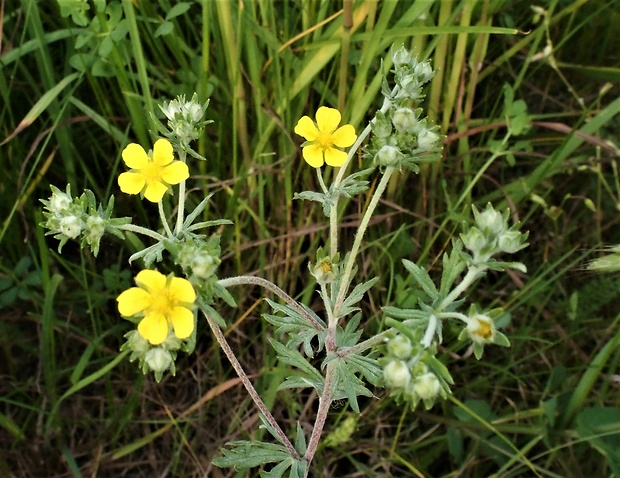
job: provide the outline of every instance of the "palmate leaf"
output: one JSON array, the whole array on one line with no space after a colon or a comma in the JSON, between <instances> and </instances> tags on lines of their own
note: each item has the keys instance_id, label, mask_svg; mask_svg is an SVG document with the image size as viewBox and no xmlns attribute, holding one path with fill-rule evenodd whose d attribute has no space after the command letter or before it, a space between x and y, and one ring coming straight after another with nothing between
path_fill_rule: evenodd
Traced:
<instances>
[{"instance_id":1,"label":"palmate leaf","mask_svg":"<svg viewBox=\"0 0 620 478\"><path fill-rule=\"evenodd\" d=\"M429 297L433 301L439 297L439 293L434 283L425 269L410 261L403 258L402 262L404 266L413 278Z\"/></svg>"},{"instance_id":2,"label":"palmate leaf","mask_svg":"<svg viewBox=\"0 0 620 478\"><path fill-rule=\"evenodd\" d=\"M334 311L334 315L338 318L341 318L360 309L354 305L360 302L364 295L372 286L378 282L379 278L376 277L365 282L357 285L349 295L343 302L342 306L336 311Z\"/></svg>"},{"instance_id":3,"label":"palmate leaf","mask_svg":"<svg viewBox=\"0 0 620 478\"><path fill-rule=\"evenodd\" d=\"M443 269L440 287L440 293L443 298L448 295L455 281L464 269L466 264L462 259L461 241L454 241L453 245L454 249L451 253L445 253L443 256Z\"/></svg>"},{"instance_id":4,"label":"palmate leaf","mask_svg":"<svg viewBox=\"0 0 620 478\"><path fill-rule=\"evenodd\" d=\"M333 184L330 188L330 192L332 196L337 195L342 195L348 198L350 198L368 189L369 181L357 179L367 175L376 169L372 167L354 173L344 179L336 189Z\"/></svg>"},{"instance_id":5,"label":"palmate leaf","mask_svg":"<svg viewBox=\"0 0 620 478\"><path fill-rule=\"evenodd\" d=\"M276 334L287 334L289 339L287 346L292 349L302 344L304 352L308 357L313 357L315 351L320 351L323 347L327 331L324 322L310 309L302 305L303 309L323 328L317 329L298 311L286 305L282 305L265 298L275 312L279 312L284 315L263 314L263 318L276 327ZM312 341L317 336L318 344L316 350L313 348Z\"/></svg>"},{"instance_id":6,"label":"palmate leaf","mask_svg":"<svg viewBox=\"0 0 620 478\"><path fill-rule=\"evenodd\" d=\"M357 367L350 363L344 358L339 357L334 359L337 361L335 369L333 400L347 399L351 407L356 413L360 413L359 405L357 401L357 396L364 396L373 397L372 392L366 388L363 381L354 374L357 372Z\"/></svg>"},{"instance_id":7,"label":"palmate leaf","mask_svg":"<svg viewBox=\"0 0 620 478\"><path fill-rule=\"evenodd\" d=\"M290 455L286 447L280 444L269 443L257 441L239 440L226 443L229 449L223 448L222 451L223 456L217 457L213 460L213 464L219 467L234 467L237 469L244 469L256 467L267 463L282 462L288 463L289 468L294 460Z\"/></svg>"},{"instance_id":8,"label":"palmate leaf","mask_svg":"<svg viewBox=\"0 0 620 478\"><path fill-rule=\"evenodd\" d=\"M269 339L270 343L276 351L279 359L282 363L293 366L299 370L298 374L289 376L277 389L296 388L305 388L312 387L316 389L318 393L322 393L324 385L324 378L303 356L299 351L287 347L274 339Z\"/></svg>"},{"instance_id":9,"label":"palmate leaf","mask_svg":"<svg viewBox=\"0 0 620 478\"><path fill-rule=\"evenodd\" d=\"M333 206L333 202L331 198L325 194L312 191L302 191L304 192L294 194L293 199L309 200L319 202L322 206L325 217L330 217L331 207Z\"/></svg>"}]
</instances>

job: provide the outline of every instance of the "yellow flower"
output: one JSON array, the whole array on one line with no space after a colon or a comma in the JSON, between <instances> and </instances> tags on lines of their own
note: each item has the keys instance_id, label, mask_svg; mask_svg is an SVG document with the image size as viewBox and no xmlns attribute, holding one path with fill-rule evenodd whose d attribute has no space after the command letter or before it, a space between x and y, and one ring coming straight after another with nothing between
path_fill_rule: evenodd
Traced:
<instances>
[{"instance_id":1,"label":"yellow flower","mask_svg":"<svg viewBox=\"0 0 620 478\"><path fill-rule=\"evenodd\" d=\"M144 270L137 274L135 280L138 287L133 287L121 293L117 298L119 314L128 317L139 315L144 316L138 325L138 331L142 337L154 345L160 344L167 339L171 325L177 338L184 339L190 336L194 329L194 314L191 309L196 298L196 294L189 280L175 277L171 275L167 277L155 270Z\"/></svg>"},{"instance_id":2,"label":"yellow flower","mask_svg":"<svg viewBox=\"0 0 620 478\"><path fill-rule=\"evenodd\" d=\"M148 156L146 152L140 145L133 143L129 144L122 152L122 157L126 165L133 170L119 174L118 183L122 192L129 194L137 194L142 193L150 202L160 202L170 185L178 184L189 177L189 171L187 165L181 161L174 161L172 144L167 139L159 139L154 143L152 157Z\"/></svg>"},{"instance_id":3,"label":"yellow flower","mask_svg":"<svg viewBox=\"0 0 620 478\"><path fill-rule=\"evenodd\" d=\"M316 168L320 167L325 163L331 166L338 167L342 166L347 160L347 153L337 148L351 147L357 138L353 125L344 125L338 128L341 118L340 112L336 109L321 106L316 113L316 124L309 116L303 116L298 122L294 129L295 133L305 138L307 141L303 146L302 154L307 163Z\"/></svg>"}]
</instances>

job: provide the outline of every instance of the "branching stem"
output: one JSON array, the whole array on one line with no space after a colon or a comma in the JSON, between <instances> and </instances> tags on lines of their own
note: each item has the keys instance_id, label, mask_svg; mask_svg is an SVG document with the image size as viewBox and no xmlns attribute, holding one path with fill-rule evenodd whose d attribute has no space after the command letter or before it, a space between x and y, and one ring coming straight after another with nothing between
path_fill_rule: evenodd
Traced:
<instances>
[{"instance_id":1,"label":"branching stem","mask_svg":"<svg viewBox=\"0 0 620 478\"><path fill-rule=\"evenodd\" d=\"M233 286L244 285L258 285L272 292L286 302L290 307L294 309L302 316L317 330L323 330L324 326L317 322L315 318L294 299L283 290L269 280L260 277L243 275L244 276L237 276L219 280L218 283L222 286L226 288Z\"/></svg>"},{"instance_id":2,"label":"branching stem","mask_svg":"<svg viewBox=\"0 0 620 478\"><path fill-rule=\"evenodd\" d=\"M301 459L294 447L271 413L258 394L231 348L220 328L207 313L203 311L204 314L212 331L218 342L255 404L278 436L281 442L287 449L293 458L297 460Z\"/></svg>"}]
</instances>

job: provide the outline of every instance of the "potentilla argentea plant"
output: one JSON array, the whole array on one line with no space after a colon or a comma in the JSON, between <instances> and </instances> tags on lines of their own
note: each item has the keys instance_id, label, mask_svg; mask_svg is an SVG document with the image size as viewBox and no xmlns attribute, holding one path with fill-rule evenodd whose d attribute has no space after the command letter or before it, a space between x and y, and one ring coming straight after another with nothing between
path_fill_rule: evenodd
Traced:
<instances>
[{"instance_id":1,"label":"potentilla argentea plant","mask_svg":"<svg viewBox=\"0 0 620 478\"><path fill-rule=\"evenodd\" d=\"M153 372L157 382L167 373L175 374L177 353L194 351L198 323L203 317L259 410L263 426L274 439L233 441L214 462L217 466L243 469L266 466L271 469L260 476L306 478L321 439L331 404L344 401L359 414L358 396L375 397L369 386L386 388L391 396L413 408L421 404L428 409L452 392L453 378L438 352L445 339L442 331L447 320L460 324L460 336L446 338L470 345L476 358L481 360L485 345L509 346L508 339L497 328L506 315L501 308L490 310L467 301L467 293L488 270L501 271L510 268L525 271L524 264L497 259L525 248L527 235L519 232L519 224L510 225L508 211L498 211L489 204L482 210L473 207L473 224L467 226L444 255L441 279L437 285L422 265L407 259L402 264L422 292L414 308L383 307L387 329L362 341L360 302L379 279L358 280L356 262L369 222L392 176L406 169L417 173L421 164L440 160L442 135L419 106L425 86L435 75L428 61L421 61L405 48L392 51L393 68L385 75L382 91L384 99L382 107L361 133L343 122L339 110L321 105L313 117L305 116L298 121L293 131L305 139L300 150L304 161L315 170L320 190L299 192L295 198L319 202L329 224L329 234L305 272L314 278L325 313L319 316L306 304L296 301L275 284L258 276L217 277L221 253L220 236L203 232L209 227L230 224L226 219L199 221L210 196L204 198L190 214L185 213L186 191L193 160L205 160L190 147L210 122L204 119L209 105L180 97L161 105L167 124L157 123L161 138L148 150L132 142L121 153L127 170L118 175L119 191L157 203L161 222L159 231L132 224L132 218L112 218L113 196L104 209L89 190L74 199L68 185L64 192L53 186L50 200L44 200L46 221L42 225L60 241L58 252L69 239L78 240L97 256L101 237L107 232L121 238L128 232L145 235L152 244L129 257L129 262L141 261L144 269L135 276L135 285L117 296L118 314L133 324L121 349L146 373ZM222 332L228 326L217 310L219 299L236 306L228 289L245 285L263 287L272 311L262 317L275 328L271 344L282 363L295 369L280 385L280 389L313 388L318 396L318 408L310 437L297 424L296 430L284 430L265 406ZM366 193L371 175L380 177L363 213L351 249L341 251L339 238L341 199ZM176 187L176 218L170 222L164 213L162 199ZM181 277L160 272L159 264L170 260L183 272ZM360 147L369 165L366 170L350 170ZM343 440L342 433L330 435L330 442ZM352 433L356 422L347 420L347 433ZM334 174L325 174L324 167L338 168Z\"/></svg>"}]
</instances>

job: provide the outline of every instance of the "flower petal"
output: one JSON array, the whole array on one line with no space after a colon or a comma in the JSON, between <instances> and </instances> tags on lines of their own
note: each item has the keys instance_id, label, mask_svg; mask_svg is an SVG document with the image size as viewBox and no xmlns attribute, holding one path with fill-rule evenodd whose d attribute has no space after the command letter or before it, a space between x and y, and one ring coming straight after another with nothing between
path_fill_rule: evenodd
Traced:
<instances>
[{"instance_id":1,"label":"flower petal","mask_svg":"<svg viewBox=\"0 0 620 478\"><path fill-rule=\"evenodd\" d=\"M159 139L154 143L152 159L154 163L163 166L173 161L174 157L173 152L173 148L170 142L166 139Z\"/></svg>"},{"instance_id":2,"label":"flower petal","mask_svg":"<svg viewBox=\"0 0 620 478\"><path fill-rule=\"evenodd\" d=\"M194 313L186 307L174 307L171 313L171 320L174 330L175 335L180 339L184 339L190 336L194 329Z\"/></svg>"},{"instance_id":3,"label":"flower petal","mask_svg":"<svg viewBox=\"0 0 620 478\"><path fill-rule=\"evenodd\" d=\"M169 284L169 292L171 299L177 302L189 303L193 303L196 299L196 294L194 289L191 283L186 279L181 278L173 277Z\"/></svg>"},{"instance_id":4,"label":"flower petal","mask_svg":"<svg viewBox=\"0 0 620 478\"><path fill-rule=\"evenodd\" d=\"M123 160L128 167L134 169L142 169L148 164L149 160L148 156L143 147L138 144L134 143L129 143L125 148L122 153Z\"/></svg>"},{"instance_id":5,"label":"flower petal","mask_svg":"<svg viewBox=\"0 0 620 478\"><path fill-rule=\"evenodd\" d=\"M140 272L136 275L135 280L138 286L149 291L152 295L153 294L161 293L166 287L167 278L162 274L156 270L145 269Z\"/></svg>"},{"instance_id":6,"label":"flower petal","mask_svg":"<svg viewBox=\"0 0 620 478\"><path fill-rule=\"evenodd\" d=\"M139 173L133 172L124 172L119 175L118 180L118 184L122 192L128 194L137 194L141 192L144 187L145 183L145 179L143 175Z\"/></svg>"},{"instance_id":7,"label":"flower petal","mask_svg":"<svg viewBox=\"0 0 620 478\"><path fill-rule=\"evenodd\" d=\"M339 167L343 165L346 161L348 156L348 154L335 148L329 148L325 150L325 162L329 165L335 167Z\"/></svg>"},{"instance_id":8,"label":"flower petal","mask_svg":"<svg viewBox=\"0 0 620 478\"><path fill-rule=\"evenodd\" d=\"M138 325L138 331L143 338L149 341L152 345L157 345L163 342L168 337L169 326L165 317L160 314L153 313L148 315L143 319L142 319Z\"/></svg>"},{"instance_id":9,"label":"flower petal","mask_svg":"<svg viewBox=\"0 0 620 478\"><path fill-rule=\"evenodd\" d=\"M161 173L161 177L166 183L174 185L179 183L189 178L189 170L186 164L181 161L175 161L170 164L164 167Z\"/></svg>"},{"instance_id":10,"label":"flower petal","mask_svg":"<svg viewBox=\"0 0 620 478\"><path fill-rule=\"evenodd\" d=\"M341 147L347 147L352 146L357 138L354 127L347 124L337 129L332 135L333 142L336 146Z\"/></svg>"},{"instance_id":11,"label":"flower petal","mask_svg":"<svg viewBox=\"0 0 620 478\"><path fill-rule=\"evenodd\" d=\"M307 116L303 116L298 122L294 129L294 132L309 141L314 141L317 139L319 132L311 118Z\"/></svg>"},{"instance_id":12,"label":"flower petal","mask_svg":"<svg viewBox=\"0 0 620 478\"><path fill-rule=\"evenodd\" d=\"M145 310L151 304L151 295L145 290L137 287L133 287L126 290L117 297L118 307L119 313L126 317L131 317Z\"/></svg>"},{"instance_id":13,"label":"flower petal","mask_svg":"<svg viewBox=\"0 0 620 478\"><path fill-rule=\"evenodd\" d=\"M168 187L159 181L156 181L149 184L146 188L144 195L146 199L154 203L161 201L164 195L168 189Z\"/></svg>"},{"instance_id":14,"label":"flower petal","mask_svg":"<svg viewBox=\"0 0 620 478\"><path fill-rule=\"evenodd\" d=\"M337 109L325 107L323 106L318 109L316 114L316 118L319 131L325 133L332 133L338 126L341 120L341 114Z\"/></svg>"},{"instance_id":15,"label":"flower petal","mask_svg":"<svg viewBox=\"0 0 620 478\"><path fill-rule=\"evenodd\" d=\"M318 145L309 145L303 148L302 153L303 157L307 163L311 166L315 168L319 168L324 164L323 153L322 148Z\"/></svg>"}]
</instances>

